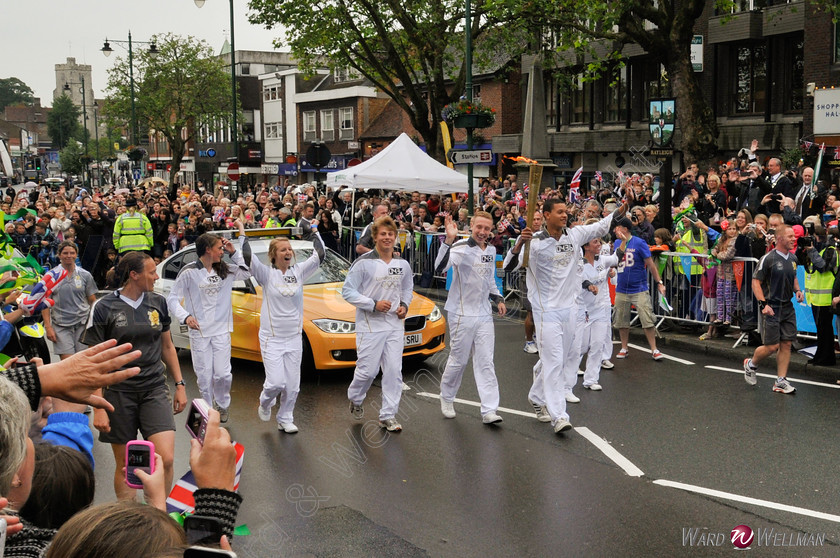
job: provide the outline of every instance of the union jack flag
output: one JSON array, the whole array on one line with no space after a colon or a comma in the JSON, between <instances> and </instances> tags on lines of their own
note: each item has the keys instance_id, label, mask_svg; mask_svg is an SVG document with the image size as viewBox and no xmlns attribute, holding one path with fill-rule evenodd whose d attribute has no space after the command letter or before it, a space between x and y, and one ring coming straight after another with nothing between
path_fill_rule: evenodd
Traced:
<instances>
[{"instance_id":1,"label":"union jack flag","mask_svg":"<svg viewBox=\"0 0 840 558\"><path fill-rule=\"evenodd\" d=\"M595 177L599 183L604 181L603 180L603 179L601 171L596 171L595 173Z\"/></svg>"},{"instance_id":2,"label":"union jack flag","mask_svg":"<svg viewBox=\"0 0 840 558\"><path fill-rule=\"evenodd\" d=\"M571 180L570 184L570 188L578 188L580 185L580 181L583 169L583 167L580 167L574 174Z\"/></svg>"}]
</instances>

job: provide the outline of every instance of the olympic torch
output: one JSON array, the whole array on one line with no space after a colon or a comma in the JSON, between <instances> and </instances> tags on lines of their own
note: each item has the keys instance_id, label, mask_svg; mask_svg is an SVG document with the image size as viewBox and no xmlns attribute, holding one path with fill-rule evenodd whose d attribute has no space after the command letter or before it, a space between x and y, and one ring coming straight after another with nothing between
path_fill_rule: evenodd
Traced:
<instances>
[{"instance_id":1,"label":"olympic torch","mask_svg":"<svg viewBox=\"0 0 840 558\"><path fill-rule=\"evenodd\" d=\"M527 227L533 231L533 218L536 210L543 170L543 166L532 160L528 160L531 164L529 170L529 192L528 196L526 221ZM527 266L529 258L529 247L530 241L526 241L524 248L525 252L523 258L523 268Z\"/></svg>"}]
</instances>

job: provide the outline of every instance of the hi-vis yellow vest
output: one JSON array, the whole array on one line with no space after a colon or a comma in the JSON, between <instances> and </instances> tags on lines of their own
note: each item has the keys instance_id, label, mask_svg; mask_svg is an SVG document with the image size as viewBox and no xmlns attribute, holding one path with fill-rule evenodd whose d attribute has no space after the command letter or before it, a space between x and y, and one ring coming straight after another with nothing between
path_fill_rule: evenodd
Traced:
<instances>
[{"instance_id":1,"label":"hi-vis yellow vest","mask_svg":"<svg viewBox=\"0 0 840 558\"><path fill-rule=\"evenodd\" d=\"M699 240L695 240L692 231L688 230L681 238L681 242L677 243L675 252L680 252L691 253L693 249L700 254L708 254L708 248L705 234L701 231ZM703 274L704 269L698 258L691 258L690 272L692 276ZM685 275L682 263L682 257L678 256L674 256L674 262L677 273Z\"/></svg>"},{"instance_id":2,"label":"hi-vis yellow vest","mask_svg":"<svg viewBox=\"0 0 840 558\"><path fill-rule=\"evenodd\" d=\"M831 295L835 277L832 271L838 269L838 264L840 264L840 255L834 247L827 247L820 252L820 256L825 258L827 250L831 248L833 252L833 262L826 262L829 266L829 270L823 272L819 272L814 269L810 259L806 262L805 269L805 290L807 302L812 306L831 306Z\"/></svg>"}]
</instances>

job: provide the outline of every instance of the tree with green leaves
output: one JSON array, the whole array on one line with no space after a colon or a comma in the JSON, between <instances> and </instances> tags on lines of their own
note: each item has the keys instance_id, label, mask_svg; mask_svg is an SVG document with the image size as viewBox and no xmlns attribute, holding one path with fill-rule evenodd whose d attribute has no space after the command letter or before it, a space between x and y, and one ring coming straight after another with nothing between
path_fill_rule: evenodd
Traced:
<instances>
[{"instance_id":1,"label":"tree with green leaves","mask_svg":"<svg viewBox=\"0 0 840 558\"><path fill-rule=\"evenodd\" d=\"M68 174L82 174L85 167L85 160L84 147L75 139L68 142L66 146L59 152L59 161L62 167L62 171Z\"/></svg>"},{"instance_id":2,"label":"tree with green leaves","mask_svg":"<svg viewBox=\"0 0 840 558\"><path fill-rule=\"evenodd\" d=\"M0 113L8 106L19 104L30 106L34 103L34 94L32 89L19 79L15 77L0 78Z\"/></svg>"},{"instance_id":3,"label":"tree with green leaves","mask_svg":"<svg viewBox=\"0 0 840 558\"><path fill-rule=\"evenodd\" d=\"M464 51L464 0L362 0L355 2L340 0L315 0L308 2L289 0L249 0L249 21L269 28L282 27L286 37L275 40L276 47L288 45L301 68L310 74L325 65L331 70L350 69L367 79L396 103L408 116L411 124L421 135L429 154L442 161L444 156L438 138L442 107L464 95L466 75ZM476 45L493 24L480 4L476 3L472 26L472 36Z\"/></svg>"},{"instance_id":4,"label":"tree with green leaves","mask_svg":"<svg viewBox=\"0 0 840 558\"><path fill-rule=\"evenodd\" d=\"M686 163L713 161L716 154L718 130L713 110L702 93L698 76L694 73L691 61L691 41L694 34L694 26L707 4L705 0L664 1L660 0L627 0L612 2L597 0L559 0L543 3L488 0L490 10L499 18L508 22L507 31L514 31L518 27L537 38L529 45L542 50L559 67L576 68L590 79L602 75L607 64L622 60L621 52L625 45L636 44L664 68L678 108L678 125L682 132L682 149ZM730 0L715 0L715 6L725 14L735 4ZM546 45L544 39L551 37L551 45Z\"/></svg>"},{"instance_id":5,"label":"tree with green leaves","mask_svg":"<svg viewBox=\"0 0 840 558\"><path fill-rule=\"evenodd\" d=\"M168 33L150 38L158 46L158 54L153 55L144 49L134 54L134 70L136 114L140 129L155 130L167 139L172 159L170 178L170 188L174 193L176 176L186 152L187 143L193 140L200 125L206 122L227 122L231 115L230 77L224 62L215 56L207 43L193 38ZM110 124L131 129L131 97L128 58L119 58L108 72L105 112Z\"/></svg>"},{"instance_id":6,"label":"tree with green leaves","mask_svg":"<svg viewBox=\"0 0 840 558\"><path fill-rule=\"evenodd\" d=\"M47 128L54 149L61 150L73 140L77 139L82 140L82 127L79 121L81 111L65 93L54 101L53 106L47 117Z\"/></svg>"}]
</instances>

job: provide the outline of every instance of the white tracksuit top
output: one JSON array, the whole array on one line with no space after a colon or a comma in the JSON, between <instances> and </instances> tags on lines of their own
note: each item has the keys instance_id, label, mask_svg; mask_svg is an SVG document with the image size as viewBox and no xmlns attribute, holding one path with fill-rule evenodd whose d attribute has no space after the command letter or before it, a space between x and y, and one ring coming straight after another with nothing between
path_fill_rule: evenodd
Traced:
<instances>
[{"instance_id":1,"label":"white tracksuit top","mask_svg":"<svg viewBox=\"0 0 840 558\"><path fill-rule=\"evenodd\" d=\"M581 287L579 260L581 246L593 239L604 235L608 232L613 218L612 214L591 225L580 225L564 230L559 240L555 240L544 230L535 233L529 245L529 259L526 276L528 299L535 312L547 312L575 308L578 291ZM520 268L525 253L524 246L515 264L512 258L516 256L511 249L505 261L505 270L512 271Z\"/></svg>"},{"instance_id":2,"label":"white tracksuit top","mask_svg":"<svg viewBox=\"0 0 840 558\"><path fill-rule=\"evenodd\" d=\"M356 307L356 331L364 333L390 331L396 329L404 331L404 323L397 317L396 313L400 305L409 306L413 296L413 275L410 265L404 259L393 257L389 263L385 263L375 249L355 259L344 282L342 296L346 301ZM391 309L387 312L374 311L375 303L381 300L391 301Z\"/></svg>"},{"instance_id":3,"label":"white tracksuit top","mask_svg":"<svg viewBox=\"0 0 840 558\"><path fill-rule=\"evenodd\" d=\"M436 274L440 274L449 269L453 269L453 278L444 308L448 312L464 316L488 316L492 315L491 298L498 303L502 299L495 280L496 266L496 248L488 244L483 250L472 237L454 242L452 246L442 243L435 262Z\"/></svg>"},{"instance_id":4,"label":"white tracksuit top","mask_svg":"<svg viewBox=\"0 0 840 558\"><path fill-rule=\"evenodd\" d=\"M242 252L253 276L262 287L263 291L260 318L260 334L277 337L290 337L301 334L303 323L303 287L307 278L317 271L325 256L323 243L319 234L315 233L313 240L313 252L309 258L288 268L285 273L278 269L267 265L251 254L246 237L241 237Z\"/></svg>"},{"instance_id":5,"label":"white tracksuit top","mask_svg":"<svg viewBox=\"0 0 840 558\"><path fill-rule=\"evenodd\" d=\"M201 261L197 260L181 269L177 276L173 287L166 300L170 312L182 325L190 314L198 321L201 330L190 330L191 335L199 335L204 338L232 332L233 328L231 292L234 281L247 279L250 275L240 251L236 250L230 257L234 265L228 264L229 273L225 279L221 279L212 268L208 272Z\"/></svg>"},{"instance_id":6,"label":"white tracksuit top","mask_svg":"<svg viewBox=\"0 0 840 558\"><path fill-rule=\"evenodd\" d=\"M577 299L578 309L578 321L583 321L587 319L591 321L610 321L611 315L611 306L608 281L610 268L618 265L620 259L616 254L596 256L594 266L584 259L581 274L582 285ZM588 289L582 286L587 282L596 286L598 290L597 295L591 293Z\"/></svg>"}]
</instances>

